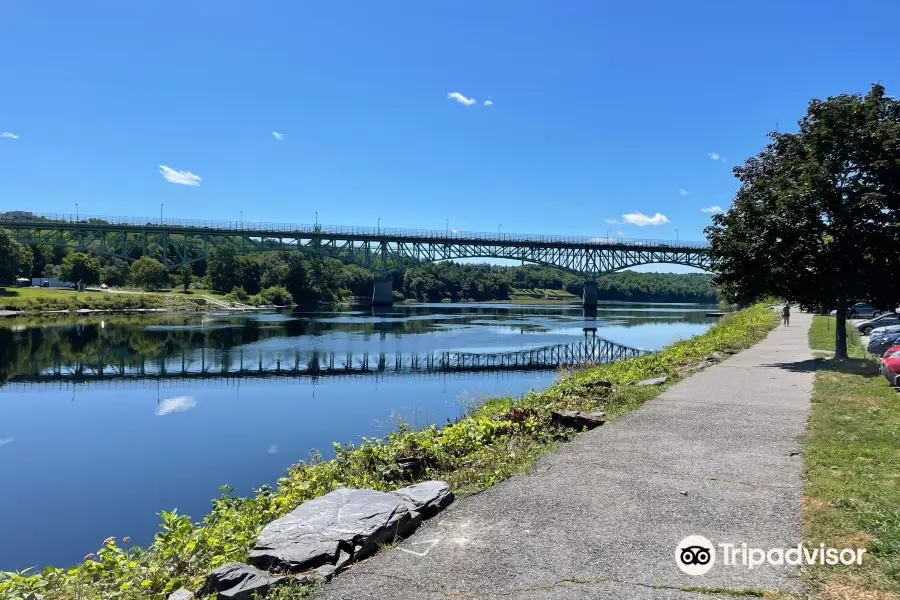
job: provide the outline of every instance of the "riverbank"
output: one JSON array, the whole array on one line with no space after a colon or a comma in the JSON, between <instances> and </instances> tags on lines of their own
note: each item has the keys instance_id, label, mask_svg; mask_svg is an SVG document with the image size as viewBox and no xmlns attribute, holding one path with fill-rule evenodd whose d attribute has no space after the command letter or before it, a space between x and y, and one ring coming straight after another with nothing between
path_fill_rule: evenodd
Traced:
<instances>
[{"instance_id":1,"label":"riverbank","mask_svg":"<svg viewBox=\"0 0 900 600\"><path fill-rule=\"evenodd\" d=\"M80 584L84 598L142 598L184 585L194 588L208 571L228 561L244 559L260 527L305 501L340 486L391 489L426 478L448 479L458 496L477 492L529 467L537 456L544 454L571 436L572 432L552 425L550 410L605 410L607 419L614 419L659 393L660 386L636 384L641 380L661 375L675 381L761 339L772 326L775 315L758 306L725 318L706 333L670 346L659 353L578 371L547 390L520 398L499 398L473 410L469 416L441 429L434 426L415 431L405 427L383 439L368 439L360 446L337 446L335 459L323 461L320 455L290 468L275 490L264 488L253 498L223 497L198 527L186 517L170 514L155 544L146 552L111 542L83 564L45 579L48 599L67 597ZM20 585L39 585L41 575ZM141 588L143 595L127 591Z\"/></svg>"},{"instance_id":2,"label":"riverbank","mask_svg":"<svg viewBox=\"0 0 900 600\"><path fill-rule=\"evenodd\" d=\"M833 360L835 318L815 315L809 335L810 348L825 352L817 358L808 433L803 445L806 481L803 515L804 535L807 546L866 548L867 552L861 565L845 566L813 565L804 572L816 599L890 599L900 597L900 489L900 454L897 450L897 437L900 430L900 400L898 394L878 372L878 362L867 356L856 328L847 323L848 360Z\"/></svg>"},{"instance_id":3,"label":"riverbank","mask_svg":"<svg viewBox=\"0 0 900 600\"><path fill-rule=\"evenodd\" d=\"M150 312L220 312L224 310L266 310L277 306L244 306L232 307L222 294L209 290L190 290L186 292L178 290L150 291L123 289L110 290L90 289L81 292L70 289L27 287L23 288L0 288L0 316L7 317L45 313L70 313L86 314L98 312L111 313Z\"/></svg>"}]
</instances>

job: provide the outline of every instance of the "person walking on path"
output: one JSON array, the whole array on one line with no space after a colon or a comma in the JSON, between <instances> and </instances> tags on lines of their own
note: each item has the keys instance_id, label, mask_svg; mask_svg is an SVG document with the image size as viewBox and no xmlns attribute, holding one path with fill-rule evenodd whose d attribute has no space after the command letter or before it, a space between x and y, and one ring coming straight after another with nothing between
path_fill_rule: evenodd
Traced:
<instances>
[{"instance_id":1,"label":"person walking on path","mask_svg":"<svg viewBox=\"0 0 900 600\"><path fill-rule=\"evenodd\" d=\"M784 306L782 311L783 323L784 326L789 326L790 322L790 306L787 302Z\"/></svg>"}]
</instances>

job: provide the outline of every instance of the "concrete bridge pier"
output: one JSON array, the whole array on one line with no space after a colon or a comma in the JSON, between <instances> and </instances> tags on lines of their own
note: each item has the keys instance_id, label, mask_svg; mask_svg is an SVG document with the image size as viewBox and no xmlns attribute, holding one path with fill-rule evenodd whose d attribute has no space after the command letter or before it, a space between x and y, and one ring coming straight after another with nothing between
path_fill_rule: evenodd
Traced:
<instances>
[{"instance_id":1,"label":"concrete bridge pier","mask_svg":"<svg viewBox=\"0 0 900 600\"><path fill-rule=\"evenodd\" d=\"M391 277L376 277L374 280L374 285L372 301L372 306L391 306L393 303L393 289L392 285L393 281Z\"/></svg>"},{"instance_id":2,"label":"concrete bridge pier","mask_svg":"<svg viewBox=\"0 0 900 600\"><path fill-rule=\"evenodd\" d=\"M588 281L584 283L583 294L583 306L587 308L592 308L596 309L598 302L598 296L597 281Z\"/></svg>"}]
</instances>

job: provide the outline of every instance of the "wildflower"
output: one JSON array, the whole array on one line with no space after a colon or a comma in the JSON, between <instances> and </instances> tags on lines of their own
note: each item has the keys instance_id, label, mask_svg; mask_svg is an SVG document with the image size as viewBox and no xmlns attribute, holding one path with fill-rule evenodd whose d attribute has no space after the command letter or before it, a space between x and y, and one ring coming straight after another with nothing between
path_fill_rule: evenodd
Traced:
<instances>
[{"instance_id":1,"label":"wildflower","mask_svg":"<svg viewBox=\"0 0 900 600\"><path fill-rule=\"evenodd\" d=\"M106 538L103 543L105 545L115 544L115 537L113 536L109 536L111 537Z\"/></svg>"},{"instance_id":2,"label":"wildflower","mask_svg":"<svg viewBox=\"0 0 900 600\"><path fill-rule=\"evenodd\" d=\"M84 558L84 562L87 562L88 560L92 560L96 559L96 555L93 553L88 553Z\"/></svg>"},{"instance_id":3,"label":"wildflower","mask_svg":"<svg viewBox=\"0 0 900 600\"><path fill-rule=\"evenodd\" d=\"M130 536L125 536L122 541L123 541L123 543L127 544L131 543L131 540Z\"/></svg>"}]
</instances>

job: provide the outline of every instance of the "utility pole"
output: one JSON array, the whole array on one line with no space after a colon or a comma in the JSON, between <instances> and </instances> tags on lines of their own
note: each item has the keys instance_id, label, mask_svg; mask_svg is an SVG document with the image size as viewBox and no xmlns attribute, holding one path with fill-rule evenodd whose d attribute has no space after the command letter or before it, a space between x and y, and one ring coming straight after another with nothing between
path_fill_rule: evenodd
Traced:
<instances>
[{"instance_id":1,"label":"utility pole","mask_svg":"<svg viewBox=\"0 0 900 600\"><path fill-rule=\"evenodd\" d=\"M76 207L76 222L78 222L79 218L79 207L77 202L75 203Z\"/></svg>"},{"instance_id":2,"label":"utility pole","mask_svg":"<svg viewBox=\"0 0 900 600\"><path fill-rule=\"evenodd\" d=\"M163 203L161 203L160 206L160 223L162 226L163 218Z\"/></svg>"},{"instance_id":3,"label":"utility pole","mask_svg":"<svg viewBox=\"0 0 900 600\"><path fill-rule=\"evenodd\" d=\"M445 218L446 226L446 232L449 237L449 218Z\"/></svg>"},{"instance_id":4,"label":"utility pole","mask_svg":"<svg viewBox=\"0 0 900 600\"><path fill-rule=\"evenodd\" d=\"M676 227L675 231L676 235L676 242L680 241L679 240L679 231Z\"/></svg>"}]
</instances>

